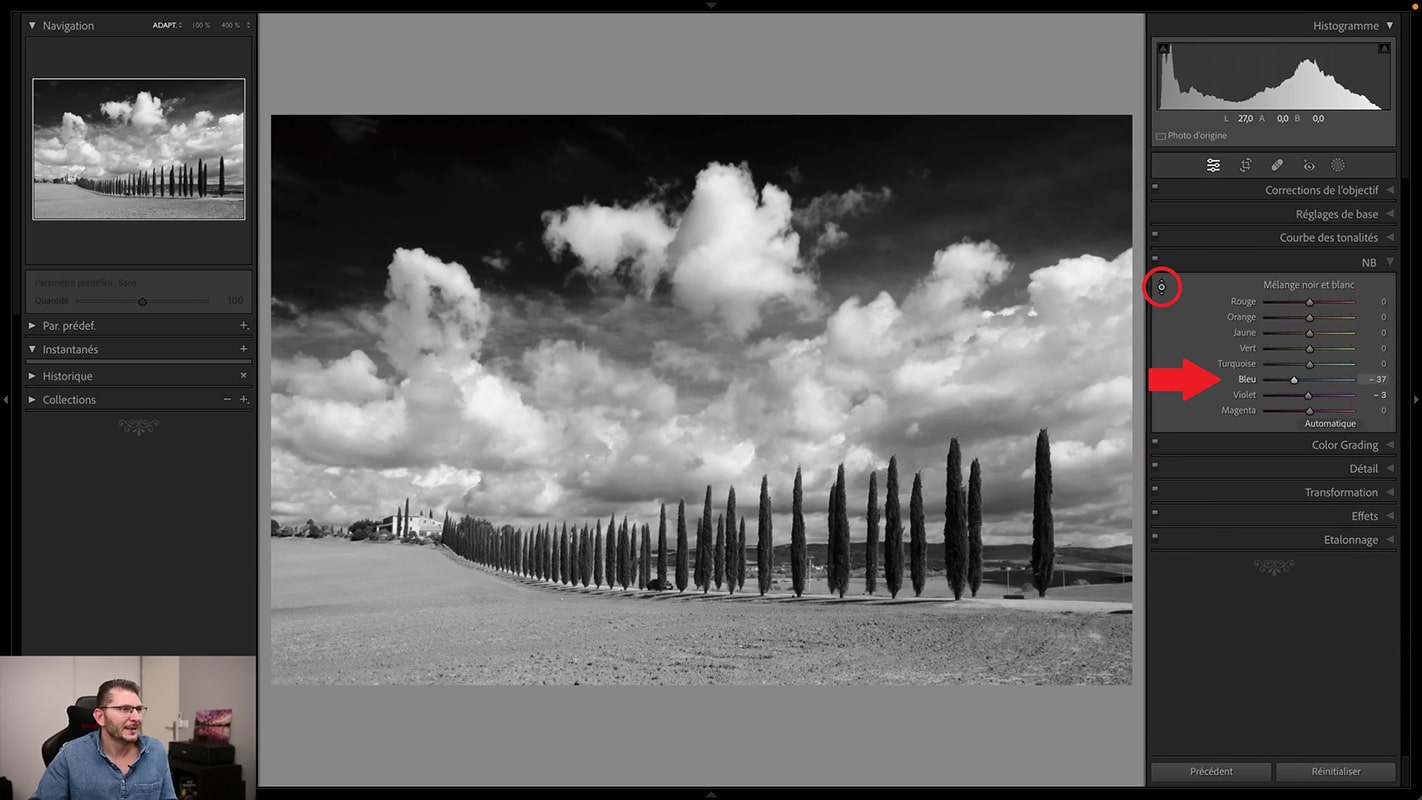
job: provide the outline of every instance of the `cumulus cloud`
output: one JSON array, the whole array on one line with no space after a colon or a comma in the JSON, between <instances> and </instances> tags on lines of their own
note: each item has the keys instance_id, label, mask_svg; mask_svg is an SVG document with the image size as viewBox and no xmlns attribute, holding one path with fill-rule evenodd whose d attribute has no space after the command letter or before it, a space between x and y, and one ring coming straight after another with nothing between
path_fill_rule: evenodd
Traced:
<instances>
[{"instance_id":1,"label":"cumulus cloud","mask_svg":"<svg viewBox=\"0 0 1422 800\"><path fill-rule=\"evenodd\" d=\"M146 91L138 92L134 99L109 101L99 104L100 111L111 120L124 125L130 125L146 134L165 123L163 101Z\"/></svg>"},{"instance_id":2,"label":"cumulus cloud","mask_svg":"<svg viewBox=\"0 0 1422 800\"><path fill-rule=\"evenodd\" d=\"M410 372L419 359L429 357L455 366L476 356L488 328L490 311L462 264L444 262L419 248L412 249L398 248L390 265L386 294L388 301L382 312L386 319L381 349L399 371Z\"/></svg>"},{"instance_id":3,"label":"cumulus cloud","mask_svg":"<svg viewBox=\"0 0 1422 800\"><path fill-rule=\"evenodd\" d=\"M712 164L700 173L691 200L667 252L673 267L673 290L679 304L701 317L717 317L734 336L742 338L759 325L766 305L777 299L808 312L817 310L816 283L803 269L799 257L799 237L790 226L791 202L788 193L770 183L758 195L747 167Z\"/></svg>"},{"instance_id":4,"label":"cumulus cloud","mask_svg":"<svg viewBox=\"0 0 1422 800\"><path fill-rule=\"evenodd\" d=\"M941 330L945 324L955 328L969 327L975 324L974 314L969 313L968 305L982 296L987 289L1002 282L1013 267L997 245L991 242L973 242L964 240L934 253L932 271L914 288L905 301L905 311L927 331Z\"/></svg>"},{"instance_id":5,"label":"cumulus cloud","mask_svg":"<svg viewBox=\"0 0 1422 800\"><path fill-rule=\"evenodd\" d=\"M36 177L56 177L58 173L69 174L82 174L83 169L100 166L104 160L97 148L87 140L89 126L80 116L67 112L62 115L61 123L54 135L46 138L37 135L34 144Z\"/></svg>"},{"instance_id":6,"label":"cumulus cloud","mask_svg":"<svg viewBox=\"0 0 1422 800\"><path fill-rule=\"evenodd\" d=\"M817 261L820 257L844 244L848 239L848 235L836 222L826 222L823 229L816 240L811 257L811 261Z\"/></svg>"},{"instance_id":7,"label":"cumulus cloud","mask_svg":"<svg viewBox=\"0 0 1422 800\"><path fill-rule=\"evenodd\" d=\"M127 124L132 116L133 106L131 103L124 101L109 101L100 105L100 109L109 119L118 121Z\"/></svg>"},{"instance_id":8,"label":"cumulus cloud","mask_svg":"<svg viewBox=\"0 0 1422 800\"><path fill-rule=\"evenodd\" d=\"M146 134L165 123L163 103L148 92L139 92L131 110L131 114L127 120L132 126Z\"/></svg>"},{"instance_id":9,"label":"cumulus cloud","mask_svg":"<svg viewBox=\"0 0 1422 800\"><path fill-rule=\"evenodd\" d=\"M686 497L694 515L708 483L719 505L731 484L751 504L762 474L769 474L779 530L788 530L789 488L797 467L803 467L810 540L824 541L823 515L835 467L843 462L854 494L851 517L860 530L869 471L879 471L881 499L889 456L898 455L904 506L914 472L922 470L930 530L941 530L945 458L950 438L959 437L966 465L979 458L984 472L985 535L990 543L1024 541L1030 529L1033 451L1039 427L1052 432L1058 530L1083 545L1129 542L1131 522L1131 253L1067 257L1014 279L1026 284L1021 307L989 307L983 299L1018 270L995 242L960 241L940 248L904 296L850 297L839 304L816 335L771 337L714 347L660 338L633 361L563 335L511 338L503 367L482 353L488 331L499 322L501 303L477 290L462 266L417 249L399 250L391 257L385 307L342 317L362 321L372 344L330 358L298 353L273 360L273 513L305 508L350 510L352 520L412 496L412 503L524 525L553 518L589 520L615 513L653 522L660 503ZM748 192L736 167L715 176L669 230L679 246L664 247L666 275L675 277L687 261L788 235L789 199ZM349 341L352 334L309 314L303 341ZM575 226L561 228L565 248L577 253ZM695 385L698 401L689 404L680 390Z\"/></svg>"},{"instance_id":10,"label":"cumulus cloud","mask_svg":"<svg viewBox=\"0 0 1422 800\"><path fill-rule=\"evenodd\" d=\"M511 262L509 258L500 252L494 254L481 257L481 262L501 272L507 271Z\"/></svg>"},{"instance_id":11,"label":"cumulus cloud","mask_svg":"<svg viewBox=\"0 0 1422 800\"><path fill-rule=\"evenodd\" d=\"M699 318L717 320L732 335L742 339L759 326L768 305L782 301L806 314L817 311L816 285L799 258L799 236L791 226L791 202L787 192L769 183L758 193L747 167L712 163L698 174L689 205L678 215L656 201L645 201L629 208L611 207L595 203L544 213L545 243L555 257L570 251L579 261L578 271L594 276L625 275L648 298L662 278L669 279L676 302Z\"/></svg>"},{"instance_id":12,"label":"cumulus cloud","mask_svg":"<svg viewBox=\"0 0 1422 800\"><path fill-rule=\"evenodd\" d=\"M70 110L62 113L57 125L35 127L32 153L35 176L45 180L63 176L94 179L143 173L179 164L222 160L228 185L242 184L244 171L244 116L241 112L218 115L210 109L198 109L181 121L176 121L174 108L181 100L165 99L143 90L130 97L105 101L97 105L97 115L90 111L90 119Z\"/></svg>"},{"instance_id":13,"label":"cumulus cloud","mask_svg":"<svg viewBox=\"0 0 1422 800\"><path fill-rule=\"evenodd\" d=\"M387 301L381 310L347 315L358 326L366 326L375 339L373 346L389 367L383 376L374 360L361 349L328 361L302 353L273 360L273 441L312 461L347 466L438 465L452 458L468 462L461 448L480 448L477 459L489 464L516 459L544 437L542 416L524 405L517 390L489 372L476 359L489 324L490 310L462 265L441 260L422 249L396 249L388 268ZM274 318L274 340L285 340ZM306 339L319 339L314 331Z\"/></svg>"},{"instance_id":14,"label":"cumulus cloud","mask_svg":"<svg viewBox=\"0 0 1422 800\"><path fill-rule=\"evenodd\" d=\"M676 412L676 390L645 369L634 369L613 363L600 352L566 340L544 342L524 353L525 366L531 376L532 398L540 408L573 406L584 409L601 405L610 405L624 411L637 410L644 421L667 419Z\"/></svg>"},{"instance_id":15,"label":"cumulus cloud","mask_svg":"<svg viewBox=\"0 0 1422 800\"><path fill-rule=\"evenodd\" d=\"M817 228L825 223L848 217L858 216L878 210L890 202L894 193L886 185L877 190L868 190L861 185L842 192L828 192L812 198L807 204L794 210L794 220L796 224L809 228Z\"/></svg>"},{"instance_id":16,"label":"cumulus cloud","mask_svg":"<svg viewBox=\"0 0 1422 800\"><path fill-rule=\"evenodd\" d=\"M674 377L681 382L701 382L722 383L726 376L719 358L711 353L674 342L659 339L653 346L651 357L651 364L654 370Z\"/></svg>"},{"instance_id":17,"label":"cumulus cloud","mask_svg":"<svg viewBox=\"0 0 1422 800\"><path fill-rule=\"evenodd\" d=\"M544 242L555 257L569 250L579 259L579 271L592 277L605 278L621 273L628 276L636 288L649 297L662 275L666 262L666 249L675 236L674 225L665 218L665 211L657 203L643 202L629 208L608 207L595 203L544 213Z\"/></svg>"},{"instance_id":18,"label":"cumulus cloud","mask_svg":"<svg viewBox=\"0 0 1422 800\"><path fill-rule=\"evenodd\" d=\"M722 405L761 442L761 456L775 462L775 453L811 453L838 434L874 453L881 470L891 454L899 454L901 468L924 469L927 488L943 485L943 457L950 439L958 436L965 449L965 463L980 456L985 470L985 494L1003 503L987 526L990 536L1021 537L1022 505L1030 509L1031 471L1036 429L1050 426L1059 445L1058 502L1065 508L1099 507L1094 518L1080 517L1077 530L1107 543L1128 542L1131 396L1130 354L1131 252L1110 259L1094 256L1068 258L1033 272L1028 279L1029 308L989 309L980 304L985 292L1011 275L1012 263L991 242L959 242L937 252L930 270L899 303L885 291L868 301L849 297L827 320L821 336L764 341L748 354L755 367L732 384ZM846 448L829 447L825 458L843 457Z\"/></svg>"},{"instance_id":19,"label":"cumulus cloud","mask_svg":"<svg viewBox=\"0 0 1422 800\"><path fill-rule=\"evenodd\" d=\"M364 351L357 350L344 357L324 364L314 357L301 356L288 360L274 360L272 367L272 391L303 396L309 398L363 402L386 399L390 393L390 386L378 377L376 365Z\"/></svg>"}]
</instances>

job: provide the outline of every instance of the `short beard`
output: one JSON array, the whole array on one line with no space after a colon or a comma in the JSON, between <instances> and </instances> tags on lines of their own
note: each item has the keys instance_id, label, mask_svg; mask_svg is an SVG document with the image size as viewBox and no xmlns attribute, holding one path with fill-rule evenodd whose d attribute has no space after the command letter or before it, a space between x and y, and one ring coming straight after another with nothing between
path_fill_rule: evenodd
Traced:
<instances>
[{"instance_id":1,"label":"short beard","mask_svg":"<svg viewBox=\"0 0 1422 800\"><path fill-rule=\"evenodd\" d=\"M116 725L106 726L106 731L111 738L120 742L125 741L123 734L128 724L126 720L125 722ZM142 727L140 723L137 733L141 735Z\"/></svg>"}]
</instances>

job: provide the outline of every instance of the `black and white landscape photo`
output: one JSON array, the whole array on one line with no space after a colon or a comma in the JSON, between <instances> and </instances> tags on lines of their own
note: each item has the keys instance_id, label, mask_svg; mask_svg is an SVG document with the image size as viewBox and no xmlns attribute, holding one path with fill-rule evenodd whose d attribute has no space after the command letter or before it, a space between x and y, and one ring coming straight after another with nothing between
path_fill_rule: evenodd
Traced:
<instances>
[{"instance_id":1,"label":"black and white landscape photo","mask_svg":"<svg viewBox=\"0 0 1422 800\"><path fill-rule=\"evenodd\" d=\"M277 116L272 119L271 650L275 684L400 685L1130 684L1132 677L1132 376L1131 127L1129 117L930 116L842 117Z\"/></svg>"},{"instance_id":2,"label":"black and white landscape photo","mask_svg":"<svg viewBox=\"0 0 1422 800\"><path fill-rule=\"evenodd\" d=\"M33 81L33 219L44 220L245 220L245 82L241 79L37 79Z\"/></svg>"}]
</instances>

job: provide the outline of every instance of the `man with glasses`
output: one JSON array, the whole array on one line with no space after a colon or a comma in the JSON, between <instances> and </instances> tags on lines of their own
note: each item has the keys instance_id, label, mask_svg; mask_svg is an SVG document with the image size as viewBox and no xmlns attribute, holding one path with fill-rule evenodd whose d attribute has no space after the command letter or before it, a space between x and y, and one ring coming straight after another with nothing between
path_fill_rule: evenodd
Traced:
<instances>
[{"instance_id":1,"label":"man with glasses","mask_svg":"<svg viewBox=\"0 0 1422 800\"><path fill-rule=\"evenodd\" d=\"M114 679L105 682L99 687L94 717L99 729L64 745L46 770L31 800L177 800L165 750L158 740L142 733L142 719L145 708L141 703L138 684L128 680Z\"/></svg>"}]
</instances>

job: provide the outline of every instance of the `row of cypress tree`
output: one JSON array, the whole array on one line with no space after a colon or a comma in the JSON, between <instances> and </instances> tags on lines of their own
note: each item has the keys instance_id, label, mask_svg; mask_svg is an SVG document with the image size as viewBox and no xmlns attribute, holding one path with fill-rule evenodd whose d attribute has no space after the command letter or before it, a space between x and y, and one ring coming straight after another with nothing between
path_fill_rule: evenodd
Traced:
<instances>
[{"instance_id":1,"label":"row of cypress tree","mask_svg":"<svg viewBox=\"0 0 1422 800\"><path fill-rule=\"evenodd\" d=\"M615 515L609 520L605 540L601 520L592 528L540 526L528 533L507 526L497 529L485 521L453 523L446 518L444 541L463 557L504 571L569 585L670 589L668 571L672 568L678 592L693 586L706 594L713 587L734 593L745 588L746 519L738 514L734 487L729 489L723 513L713 516L713 489L708 485L696 528L694 569L692 564L685 500L677 503L674 563L669 562L666 504L662 504L656 548L656 579L651 577L652 549L650 530L644 523L640 531L624 517L619 527ZM947 580L955 598L979 592L983 576L981 466L974 458L964 484L961 449L955 437L948 450L945 495L944 551ZM1039 594L1045 595L1054 567L1054 528L1051 507L1052 481L1048 432L1042 428L1036 441L1031 570ZM843 597L848 589L851 567L850 529L844 466L840 465L830 494L827 578L830 591ZM897 456L889 461L883 514L882 573L891 598L903 589L905 561ZM907 567L915 596L921 595L927 580L927 542L921 473L915 473L909 500ZM790 566L793 592L802 596L808 576L808 553L804 521L801 470L797 469L792 495ZM762 596L770 589L774 570L774 542L768 476L762 476L757 525L757 589ZM877 471L869 479L865 557L865 589L871 595L878 590L880 523Z\"/></svg>"},{"instance_id":2,"label":"row of cypress tree","mask_svg":"<svg viewBox=\"0 0 1422 800\"><path fill-rule=\"evenodd\" d=\"M79 187L102 194L129 196L168 197L208 197L210 189L208 166L199 159L196 169L186 164L172 165L166 170L156 168L118 178L99 179L81 178L74 182ZM225 157L220 157L216 193L216 197L224 197L226 193L225 172Z\"/></svg>"}]
</instances>

